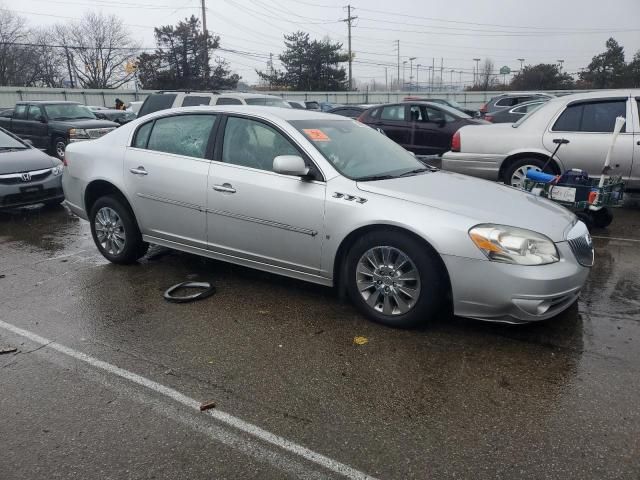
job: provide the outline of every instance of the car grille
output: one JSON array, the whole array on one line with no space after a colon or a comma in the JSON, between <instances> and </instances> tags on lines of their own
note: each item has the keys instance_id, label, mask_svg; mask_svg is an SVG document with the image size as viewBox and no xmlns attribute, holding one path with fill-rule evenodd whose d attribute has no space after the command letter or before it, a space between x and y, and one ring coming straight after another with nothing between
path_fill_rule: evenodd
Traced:
<instances>
[{"instance_id":1,"label":"car grille","mask_svg":"<svg viewBox=\"0 0 640 480\"><path fill-rule=\"evenodd\" d=\"M110 127L106 128L86 129L86 131L88 135L91 139L95 139L99 138L112 131L115 130L115 127Z\"/></svg>"},{"instance_id":2,"label":"car grille","mask_svg":"<svg viewBox=\"0 0 640 480\"><path fill-rule=\"evenodd\" d=\"M23 205L62 197L64 195L62 188L57 188L45 189L41 189L33 192L13 194L7 195L2 199L2 203L0 205L5 207L17 205Z\"/></svg>"},{"instance_id":3,"label":"car grille","mask_svg":"<svg viewBox=\"0 0 640 480\"><path fill-rule=\"evenodd\" d=\"M570 247L579 263L584 266L589 267L593 266L594 262L594 251L590 235L588 233L583 236L568 240Z\"/></svg>"},{"instance_id":4,"label":"car grille","mask_svg":"<svg viewBox=\"0 0 640 480\"><path fill-rule=\"evenodd\" d=\"M3 175L0 175L0 185L5 185L26 184L43 180L47 178L51 173L51 169L40 170L27 172L22 172ZM22 175L26 173L30 175L30 179L26 181L22 179Z\"/></svg>"}]
</instances>

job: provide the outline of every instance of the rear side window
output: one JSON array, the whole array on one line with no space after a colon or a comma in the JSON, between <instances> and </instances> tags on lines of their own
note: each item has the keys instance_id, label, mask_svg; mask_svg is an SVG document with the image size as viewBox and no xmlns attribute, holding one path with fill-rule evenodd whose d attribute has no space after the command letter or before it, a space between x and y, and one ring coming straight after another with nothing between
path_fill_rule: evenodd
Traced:
<instances>
[{"instance_id":1,"label":"rear side window","mask_svg":"<svg viewBox=\"0 0 640 480\"><path fill-rule=\"evenodd\" d=\"M138 128L132 146L136 148L141 148L146 149L149 137L153 124L153 122L149 122Z\"/></svg>"},{"instance_id":2,"label":"rear side window","mask_svg":"<svg viewBox=\"0 0 640 480\"><path fill-rule=\"evenodd\" d=\"M182 104L183 107L191 106L210 105L211 98L207 96L201 96L189 95L184 97Z\"/></svg>"},{"instance_id":3,"label":"rear side window","mask_svg":"<svg viewBox=\"0 0 640 480\"><path fill-rule=\"evenodd\" d=\"M391 106L382 107L381 118L383 120L400 121L404 121L405 109L405 105L393 105Z\"/></svg>"},{"instance_id":4,"label":"rear side window","mask_svg":"<svg viewBox=\"0 0 640 480\"><path fill-rule=\"evenodd\" d=\"M507 97L505 98L499 99L495 104L496 107L504 107L516 105L518 103L517 98L511 97Z\"/></svg>"},{"instance_id":5,"label":"rear side window","mask_svg":"<svg viewBox=\"0 0 640 480\"><path fill-rule=\"evenodd\" d=\"M242 105L243 103L238 99L227 97L221 97L217 99L216 105Z\"/></svg>"},{"instance_id":6,"label":"rear side window","mask_svg":"<svg viewBox=\"0 0 640 480\"><path fill-rule=\"evenodd\" d=\"M13 117L15 119L26 119L27 105L23 104L19 104L21 105L16 105Z\"/></svg>"},{"instance_id":7,"label":"rear side window","mask_svg":"<svg viewBox=\"0 0 640 480\"><path fill-rule=\"evenodd\" d=\"M192 157L199 158L205 158L207 147L216 116L207 114L209 115L179 115L157 119L154 123L149 138L147 145L147 149L157 151Z\"/></svg>"},{"instance_id":8,"label":"rear side window","mask_svg":"<svg viewBox=\"0 0 640 480\"><path fill-rule=\"evenodd\" d=\"M177 95L175 94L150 94L145 100L138 114L138 118L139 117L158 111L171 108L175 99Z\"/></svg>"},{"instance_id":9,"label":"rear side window","mask_svg":"<svg viewBox=\"0 0 640 480\"><path fill-rule=\"evenodd\" d=\"M621 100L619 101L608 101L588 103L582 103L568 106L555 123L552 130L557 131L606 133L613 132L617 116L626 117L626 101ZM623 133L625 129L623 126Z\"/></svg>"},{"instance_id":10,"label":"rear side window","mask_svg":"<svg viewBox=\"0 0 640 480\"><path fill-rule=\"evenodd\" d=\"M376 119L379 118L382 108L376 108L369 113L370 118Z\"/></svg>"}]
</instances>

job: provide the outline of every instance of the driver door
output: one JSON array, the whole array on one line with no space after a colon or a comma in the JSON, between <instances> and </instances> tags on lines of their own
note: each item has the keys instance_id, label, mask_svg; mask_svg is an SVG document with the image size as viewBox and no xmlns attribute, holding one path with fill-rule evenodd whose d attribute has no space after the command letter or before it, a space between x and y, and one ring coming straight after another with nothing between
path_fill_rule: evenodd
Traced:
<instances>
[{"instance_id":1,"label":"driver door","mask_svg":"<svg viewBox=\"0 0 640 480\"><path fill-rule=\"evenodd\" d=\"M222 145L216 145L215 160L210 166L207 196L207 225L208 247L212 250L225 255L249 261L255 266L263 264L314 274L320 272L321 252L324 227L324 208L326 184L322 181L311 181L292 176L275 173L272 169L274 157L281 155L296 155L306 157L285 134L267 123L242 116L228 116L224 128Z\"/></svg>"}]
</instances>

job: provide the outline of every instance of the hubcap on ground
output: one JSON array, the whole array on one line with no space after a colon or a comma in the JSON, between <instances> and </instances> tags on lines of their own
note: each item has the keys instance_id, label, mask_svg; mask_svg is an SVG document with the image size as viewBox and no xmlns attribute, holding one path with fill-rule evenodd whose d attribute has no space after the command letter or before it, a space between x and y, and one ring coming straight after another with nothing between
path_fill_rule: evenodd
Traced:
<instances>
[{"instance_id":1,"label":"hubcap on ground","mask_svg":"<svg viewBox=\"0 0 640 480\"><path fill-rule=\"evenodd\" d=\"M385 315L400 315L406 313L414 307L419 297L421 289L420 275L417 268L409 256L397 248L389 246L379 246L370 249L361 256L356 267L356 281L358 289L362 297L371 308Z\"/></svg>"},{"instance_id":2,"label":"hubcap on ground","mask_svg":"<svg viewBox=\"0 0 640 480\"><path fill-rule=\"evenodd\" d=\"M109 207L102 207L96 214L94 225L97 239L100 244L105 251L112 255L119 255L124 249L126 241L126 237L124 227L121 219L115 210Z\"/></svg>"},{"instance_id":3,"label":"hubcap on ground","mask_svg":"<svg viewBox=\"0 0 640 480\"><path fill-rule=\"evenodd\" d=\"M537 166L533 165L524 165L515 170L511 178L511 186L519 188L523 188L525 179L528 171L533 170L539 172L543 171Z\"/></svg>"}]
</instances>

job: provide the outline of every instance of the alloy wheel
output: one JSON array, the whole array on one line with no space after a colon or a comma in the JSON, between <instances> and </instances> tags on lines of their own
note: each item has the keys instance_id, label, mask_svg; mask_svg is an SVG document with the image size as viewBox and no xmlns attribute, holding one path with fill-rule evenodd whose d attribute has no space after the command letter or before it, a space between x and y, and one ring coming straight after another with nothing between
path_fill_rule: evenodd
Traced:
<instances>
[{"instance_id":1,"label":"alloy wheel","mask_svg":"<svg viewBox=\"0 0 640 480\"><path fill-rule=\"evenodd\" d=\"M524 188L524 181L529 170L533 170L538 172L542 172L541 168L535 165L523 165L515 170L512 175L510 181L510 185L517 188Z\"/></svg>"},{"instance_id":2,"label":"alloy wheel","mask_svg":"<svg viewBox=\"0 0 640 480\"><path fill-rule=\"evenodd\" d=\"M64 158L66 146L64 142L57 142L55 146L56 153L58 157L58 158L62 159Z\"/></svg>"},{"instance_id":3,"label":"alloy wheel","mask_svg":"<svg viewBox=\"0 0 640 480\"><path fill-rule=\"evenodd\" d=\"M421 282L419 272L415 264L407 254L393 246L376 246L365 252L358 261L356 268L356 284L360 294L369 307L385 315L393 316L405 314L413 308L418 300L421 292Z\"/></svg>"},{"instance_id":4,"label":"alloy wheel","mask_svg":"<svg viewBox=\"0 0 640 480\"><path fill-rule=\"evenodd\" d=\"M110 254L116 256L122 253L125 247L126 241L126 234L122 220L118 214L114 209L104 206L96 214L94 224L97 240L105 251Z\"/></svg>"}]
</instances>

